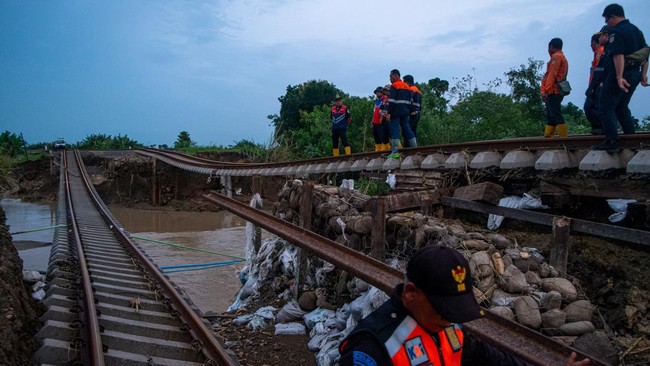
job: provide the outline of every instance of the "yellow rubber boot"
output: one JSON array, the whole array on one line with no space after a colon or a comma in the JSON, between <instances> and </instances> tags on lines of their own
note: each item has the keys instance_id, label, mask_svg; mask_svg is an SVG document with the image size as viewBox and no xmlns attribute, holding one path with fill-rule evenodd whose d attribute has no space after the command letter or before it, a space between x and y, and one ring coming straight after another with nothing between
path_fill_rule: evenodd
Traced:
<instances>
[{"instance_id":1,"label":"yellow rubber boot","mask_svg":"<svg viewBox=\"0 0 650 366\"><path fill-rule=\"evenodd\" d=\"M545 126L544 137L547 138L551 138L555 136L555 132L556 128L555 126L547 125Z\"/></svg>"},{"instance_id":2,"label":"yellow rubber boot","mask_svg":"<svg viewBox=\"0 0 650 366\"><path fill-rule=\"evenodd\" d=\"M565 124L560 124L556 126L556 129L559 137L568 137L568 126Z\"/></svg>"},{"instance_id":3,"label":"yellow rubber boot","mask_svg":"<svg viewBox=\"0 0 650 366\"><path fill-rule=\"evenodd\" d=\"M351 155L351 148L350 146L346 146L345 148L345 152L347 155Z\"/></svg>"},{"instance_id":4,"label":"yellow rubber boot","mask_svg":"<svg viewBox=\"0 0 650 366\"><path fill-rule=\"evenodd\" d=\"M382 144L375 144L374 146L374 150L375 152L380 151L381 151L382 147Z\"/></svg>"},{"instance_id":5,"label":"yellow rubber boot","mask_svg":"<svg viewBox=\"0 0 650 366\"><path fill-rule=\"evenodd\" d=\"M334 148L333 151L333 156L339 156L339 150L338 148Z\"/></svg>"},{"instance_id":6,"label":"yellow rubber boot","mask_svg":"<svg viewBox=\"0 0 650 366\"><path fill-rule=\"evenodd\" d=\"M388 144L381 144L381 151L385 151L390 149L390 145Z\"/></svg>"}]
</instances>

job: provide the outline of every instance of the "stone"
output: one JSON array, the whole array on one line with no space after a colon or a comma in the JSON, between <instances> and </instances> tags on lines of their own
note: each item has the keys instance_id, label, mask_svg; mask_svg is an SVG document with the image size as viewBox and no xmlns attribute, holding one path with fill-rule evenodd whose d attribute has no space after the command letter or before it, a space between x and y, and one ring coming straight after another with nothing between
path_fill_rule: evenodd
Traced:
<instances>
[{"instance_id":1,"label":"stone","mask_svg":"<svg viewBox=\"0 0 650 366\"><path fill-rule=\"evenodd\" d=\"M595 331L593 332L584 334L577 338L571 345L574 348L594 357L611 365L617 365L619 361L618 352L613 346L606 333L601 331Z\"/></svg>"},{"instance_id":2,"label":"stone","mask_svg":"<svg viewBox=\"0 0 650 366\"><path fill-rule=\"evenodd\" d=\"M575 287L569 280L562 278L543 278L542 281L542 289L547 292L552 291L556 291L560 293L563 301L570 302L574 302L577 298L577 291Z\"/></svg>"},{"instance_id":3,"label":"stone","mask_svg":"<svg viewBox=\"0 0 650 366\"><path fill-rule=\"evenodd\" d=\"M580 321L576 322L567 323L560 327L560 331L563 335L568 336L578 336L595 331L595 326L589 321Z\"/></svg>"},{"instance_id":4,"label":"stone","mask_svg":"<svg viewBox=\"0 0 650 366\"><path fill-rule=\"evenodd\" d=\"M489 311L506 319L513 321L516 321L515 316L513 312L509 307L503 306L497 306L490 308Z\"/></svg>"},{"instance_id":5,"label":"stone","mask_svg":"<svg viewBox=\"0 0 650 366\"><path fill-rule=\"evenodd\" d=\"M469 261L471 273L481 279L485 277L493 275L493 270L491 264L491 259L488 253L484 251L480 251L475 253L471 256Z\"/></svg>"},{"instance_id":6,"label":"stone","mask_svg":"<svg viewBox=\"0 0 650 366\"><path fill-rule=\"evenodd\" d=\"M564 309L567 315L566 320L568 322L591 321L593 316L594 306L587 300L577 300L567 305Z\"/></svg>"},{"instance_id":7,"label":"stone","mask_svg":"<svg viewBox=\"0 0 650 366\"><path fill-rule=\"evenodd\" d=\"M529 286L527 282L524 274L515 266L511 265L506 268L504 273L501 278L501 285L507 292L512 293L525 293L529 291Z\"/></svg>"},{"instance_id":8,"label":"stone","mask_svg":"<svg viewBox=\"0 0 650 366\"><path fill-rule=\"evenodd\" d=\"M535 287L540 286L542 282L540 277L536 272L532 271L529 271L525 273L526 282L527 281L530 285L537 286Z\"/></svg>"},{"instance_id":9,"label":"stone","mask_svg":"<svg viewBox=\"0 0 650 366\"><path fill-rule=\"evenodd\" d=\"M566 313L559 309L554 309L547 311L541 315L542 321L542 327L546 329L549 328L555 329L559 329L563 325L565 324L566 320Z\"/></svg>"},{"instance_id":10,"label":"stone","mask_svg":"<svg viewBox=\"0 0 650 366\"><path fill-rule=\"evenodd\" d=\"M316 307L317 298L316 294L312 291L306 291L299 297L298 304L300 308L301 309L307 312L313 311Z\"/></svg>"},{"instance_id":11,"label":"stone","mask_svg":"<svg viewBox=\"0 0 650 366\"><path fill-rule=\"evenodd\" d=\"M514 301L514 311L517 321L521 324L527 326L531 328L537 328L541 325L542 321L541 315L537 303L533 298L529 296L523 296Z\"/></svg>"}]
</instances>

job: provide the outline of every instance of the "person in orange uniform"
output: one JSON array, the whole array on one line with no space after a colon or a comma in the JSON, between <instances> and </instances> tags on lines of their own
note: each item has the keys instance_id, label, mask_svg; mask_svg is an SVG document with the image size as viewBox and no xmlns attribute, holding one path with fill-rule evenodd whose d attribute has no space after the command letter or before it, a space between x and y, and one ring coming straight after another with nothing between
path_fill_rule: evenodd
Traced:
<instances>
[{"instance_id":1,"label":"person in orange uniform","mask_svg":"<svg viewBox=\"0 0 650 366\"><path fill-rule=\"evenodd\" d=\"M568 63L562 51L563 41L559 38L553 38L549 43L548 48L548 52L551 57L547 64L547 68L542 80L540 91L540 96L545 105L545 114L547 125L545 126L544 137L554 137L556 132L560 137L564 137L568 136L568 130L561 111L561 103L564 97L560 93L557 82L566 80L568 72Z\"/></svg>"},{"instance_id":2,"label":"person in orange uniform","mask_svg":"<svg viewBox=\"0 0 650 366\"><path fill-rule=\"evenodd\" d=\"M415 85L413 75L405 75L402 80L408 85L413 93L412 98L411 109L409 123L411 130L417 139L417 127L420 117L421 106L422 98L422 94L418 87ZM409 147L408 141L404 141L404 147Z\"/></svg>"},{"instance_id":3,"label":"person in orange uniform","mask_svg":"<svg viewBox=\"0 0 650 366\"><path fill-rule=\"evenodd\" d=\"M608 39L608 33L607 26L605 26L598 32L594 33L591 38L591 47L594 56L591 64L589 82L588 87L585 93L586 97L583 109L586 117L590 123L591 127L591 134L598 135L602 134L602 130L600 122L597 115L598 109L597 103L600 86L602 79L602 73L603 69L600 63L605 50L605 45Z\"/></svg>"},{"instance_id":4,"label":"person in orange uniform","mask_svg":"<svg viewBox=\"0 0 650 366\"><path fill-rule=\"evenodd\" d=\"M483 313L473 295L470 267L463 255L450 247L431 245L423 248L414 254L407 265L405 282L397 286L389 300L359 322L357 326L340 345L340 366L416 365L454 366L485 365L528 365L527 363L480 340L464 329L459 323L467 322L480 317ZM567 362L566 366L586 366L592 362L588 359L576 361L576 354L572 353Z\"/></svg>"},{"instance_id":5,"label":"person in orange uniform","mask_svg":"<svg viewBox=\"0 0 650 366\"><path fill-rule=\"evenodd\" d=\"M390 123L390 134L391 152L388 158L399 159L400 155L398 152L400 130L405 140L408 141L410 147L417 147L416 137L411 130L409 123L412 99L412 92L409 86L401 80L401 75L398 69L392 69L389 75L391 83L388 102L388 112L386 116Z\"/></svg>"},{"instance_id":6,"label":"person in orange uniform","mask_svg":"<svg viewBox=\"0 0 650 366\"><path fill-rule=\"evenodd\" d=\"M347 137L347 128L351 123L351 117L349 108L342 103L342 99L340 95L336 95L334 106L331 107L332 132L333 156L339 156L339 139L340 139L347 155L351 155L351 149Z\"/></svg>"}]
</instances>

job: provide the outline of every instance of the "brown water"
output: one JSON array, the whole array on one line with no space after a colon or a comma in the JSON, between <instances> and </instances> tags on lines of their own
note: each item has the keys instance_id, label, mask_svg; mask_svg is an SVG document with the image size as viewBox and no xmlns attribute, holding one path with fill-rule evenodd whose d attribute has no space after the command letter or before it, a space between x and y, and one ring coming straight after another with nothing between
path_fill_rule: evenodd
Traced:
<instances>
[{"instance_id":1,"label":"brown water","mask_svg":"<svg viewBox=\"0 0 650 366\"><path fill-rule=\"evenodd\" d=\"M227 212L190 212L142 210L111 206L110 210L115 217L159 266L194 264L227 261L236 259L223 254L244 258L246 241L245 226L246 222L240 218ZM198 308L204 313L209 311L218 312L225 311L232 302L234 297L241 286L237 273L243 266L244 262L222 267L174 273L169 273L170 280L185 291ZM164 244L160 242L177 244L189 247L222 254L216 254L189 250ZM146 241L137 238L145 238L159 242Z\"/></svg>"}]
</instances>

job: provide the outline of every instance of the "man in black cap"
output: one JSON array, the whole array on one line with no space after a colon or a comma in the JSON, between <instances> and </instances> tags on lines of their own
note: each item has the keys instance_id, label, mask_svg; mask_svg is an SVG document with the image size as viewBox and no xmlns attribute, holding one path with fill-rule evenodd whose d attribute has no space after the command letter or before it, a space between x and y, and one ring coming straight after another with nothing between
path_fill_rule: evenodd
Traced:
<instances>
[{"instance_id":1,"label":"man in black cap","mask_svg":"<svg viewBox=\"0 0 650 366\"><path fill-rule=\"evenodd\" d=\"M385 98L383 92L383 87L379 86L373 92L376 96L371 125L374 139L375 143L375 147L374 151L383 151L384 137L383 135L384 129L382 124L383 116L381 112L381 108ZM386 141L388 138L386 135Z\"/></svg>"},{"instance_id":2,"label":"man in black cap","mask_svg":"<svg viewBox=\"0 0 650 366\"><path fill-rule=\"evenodd\" d=\"M380 365L526 365L528 364L479 340L463 329L460 324L480 317L482 312L473 295L471 274L467 260L456 250L441 246L426 246L418 251L408 262L404 283L397 286L390 299L361 321L355 329L341 344L339 365L375 366ZM583 366L591 364L589 358L577 362L573 353L566 364L573 366Z\"/></svg>"},{"instance_id":3,"label":"man in black cap","mask_svg":"<svg viewBox=\"0 0 650 366\"><path fill-rule=\"evenodd\" d=\"M591 147L595 150L604 150L610 153L615 153L620 151L618 139L617 119L626 135L635 133L635 126L628 105L635 90L639 83L647 84L647 62L648 54L634 60L631 56L647 47L643 33L626 19L622 6L618 4L611 4L606 6L602 14L609 29L609 39L604 56L604 78L598 101L598 114L606 140L602 143Z\"/></svg>"},{"instance_id":4,"label":"man in black cap","mask_svg":"<svg viewBox=\"0 0 650 366\"><path fill-rule=\"evenodd\" d=\"M351 116L349 108L343 104L341 95L336 94L334 105L331 108L332 132L333 156L339 156L339 138L347 155L351 155L351 149L347 137L347 128L351 123Z\"/></svg>"}]
</instances>

